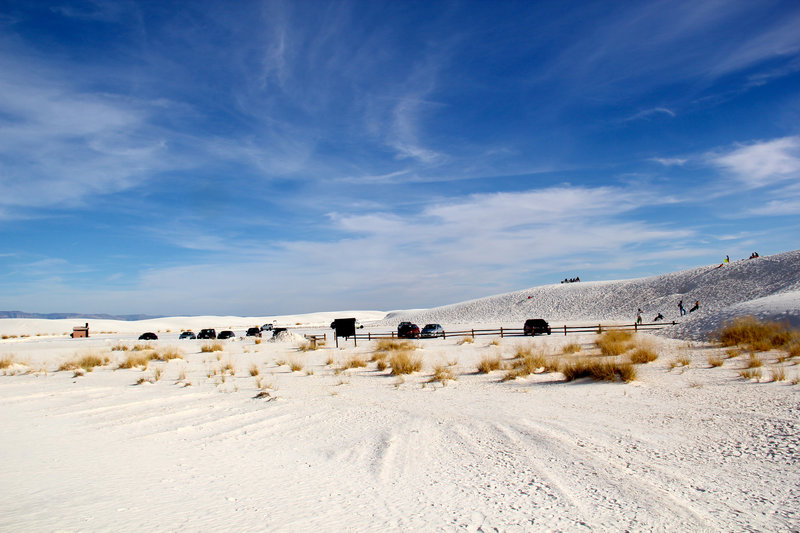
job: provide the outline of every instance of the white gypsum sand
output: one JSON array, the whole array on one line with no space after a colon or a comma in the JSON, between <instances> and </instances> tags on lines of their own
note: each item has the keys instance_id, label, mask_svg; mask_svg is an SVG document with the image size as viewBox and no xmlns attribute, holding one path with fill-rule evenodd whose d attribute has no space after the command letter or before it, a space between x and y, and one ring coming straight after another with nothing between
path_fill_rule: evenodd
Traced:
<instances>
[{"instance_id":1,"label":"white gypsum sand","mask_svg":"<svg viewBox=\"0 0 800 533\"><path fill-rule=\"evenodd\" d=\"M117 331L73 340L59 335L84 321L54 324L52 337L42 322L0 320L0 333L17 336L0 342L0 359L10 362L0 373L0 531L329 530L658 530L794 530L800 522L798 394L796 358L779 361L780 352L760 353L762 379L742 379L750 354L733 356L699 339L723 316L734 317L738 308L765 317L798 316L798 252L732 264L716 271L699 270L639 280L549 286L431 310L396 313L366 330L385 333L404 317L460 330L464 325L521 327L521 318L542 316L561 326L574 308L584 310L571 323L632 321L630 308L671 314L677 300L701 300L701 310L660 334L639 334L653 345L659 359L638 368L634 382L565 381L560 373L539 371L504 382L505 370L476 373L482 358L497 356L508 364L520 347L557 356L567 344L579 344L582 353L594 353L595 334L525 338L477 337L472 344L453 338L414 341L423 370L398 377L371 360L377 343L344 341L313 351L299 351L297 340L271 343L240 338L219 342L223 351L203 352L208 341L177 340L180 329L210 327L237 331L275 319L219 317L166 318L137 323L89 324L93 331ZM142 331L160 331L159 340L147 343L161 353L177 347L183 358L149 361L148 367L116 368L132 356L148 352L114 349L146 344L135 340ZM343 312L283 320L296 333L330 333L328 322L338 316L354 316L365 323L383 318L383 313ZM90 371L57 369L90 353L111 361ZM456 379L431 382L436 367L446 367ZM354 356L365 360L368 366L341 369ZM725 359L720 367L708 363L713 355ZM786 375L784 381L771 381L780 368Z\"/></svg>"}]
</instances>

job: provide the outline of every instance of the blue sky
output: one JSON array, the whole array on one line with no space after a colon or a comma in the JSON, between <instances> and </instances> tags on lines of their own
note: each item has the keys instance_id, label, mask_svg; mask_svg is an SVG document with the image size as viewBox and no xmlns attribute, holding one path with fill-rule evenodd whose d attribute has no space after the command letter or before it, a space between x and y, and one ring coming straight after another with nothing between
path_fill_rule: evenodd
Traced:
<instances>
[{"instance_id":1,"label":"blue sky","mask_svg":"<svg viewBox=\"0 0 800 533\"><path fill-rule=\"evenodd\" d=\"M800 248L800 4L792 1L534 2L382 2L266 1L165 3L99 0L82 2L0 2L0 309L51 312L262 315L348 309L398 309L436 306L581 276L582 281L639 277L733 259Z\"/></svg>"}]
</instances>

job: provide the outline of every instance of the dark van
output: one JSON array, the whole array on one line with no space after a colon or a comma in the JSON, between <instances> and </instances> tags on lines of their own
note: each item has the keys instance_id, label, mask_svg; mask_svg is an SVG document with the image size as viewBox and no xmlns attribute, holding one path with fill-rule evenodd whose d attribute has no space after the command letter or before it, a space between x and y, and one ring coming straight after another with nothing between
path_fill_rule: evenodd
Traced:
<instances>
[{"instance_id":1,"label":"dark van","mask_svg":"<svg viewBox=\"0 0 800 533\"><path fill-rule=\"evenodd\" d=\"M523 330L523 334L526 336L534 336L537 334L544 334L551 335L551 329L547 321L543 319L529 319L524 323Z\"/></svg>"}]
</instances>

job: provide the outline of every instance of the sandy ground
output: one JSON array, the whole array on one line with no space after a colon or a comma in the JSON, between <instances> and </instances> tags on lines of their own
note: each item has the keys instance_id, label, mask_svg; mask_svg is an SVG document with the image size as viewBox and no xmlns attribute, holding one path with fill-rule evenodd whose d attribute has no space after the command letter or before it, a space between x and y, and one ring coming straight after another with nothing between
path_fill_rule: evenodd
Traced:
<instances>
[{"instance_id":1,"label":"sandy ground","mask_svg":"<svg viewBox=\"0 0 800 533\"><path fill-rule=\"evenodd\" d=\"M369 359L375 343L345 344L309 352L298 351L296 342L223 341L223 352L201 353L205 341L178 341L176 328L151 345L180 348L184 359L150 363L149 369L115 369L131 352L111 351L117 344L137 345L135 333L100 334L87 339L38 336L1 341L0 356L17 360L0 374L0 531L304 531L420 530L521 531L797 531L800 527L800 386L792 384L800 369L792 360L778 364L778 353L761 354L765 362L761 381L740 378L745 355L726 360L722 367L710 368L707 357L724 351L703 344L646 335L658 348L659 360L639 367L639 378L631 383L565 382L557 372L502 382L503 370L478 375L476 365L487 354L510 358L521 344L557 354L568 341L591 351L595 335L500 339L480 336L473 344L459 344L457 339L419 340L423 371L400 379L375 365L341 371L341 363L357 354ZM109 355L110 363L82 376L57 369L63 362L86 353ZM429 382L436 365L449 365L456 379L445 384ZM784 369L786 381L770 381L778 366ZM234 376L220 374L227 362L234 367ZM672 367L679 358L689 358L689 366ZM292 372L287 363L295 361L304 369Z\"/></svg>"}]
</instances>

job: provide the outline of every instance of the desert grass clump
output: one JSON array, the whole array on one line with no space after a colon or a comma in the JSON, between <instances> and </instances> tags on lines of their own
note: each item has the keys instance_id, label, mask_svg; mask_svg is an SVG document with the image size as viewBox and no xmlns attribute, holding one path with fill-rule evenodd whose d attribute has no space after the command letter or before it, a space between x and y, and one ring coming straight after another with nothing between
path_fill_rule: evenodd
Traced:
<instances>
[{"instance_id":1,"label":"desert grass clump","mask_svg":"<svg viewBox=\"0 0 800 533\"><path fill-rule=\"evenodd\" d=\"M119 343L111 347L112 352L113 351L126 351L130 350L130 347L126 344Z\"/></svg>"},{"instance_id":2,"label":"desert grass clump","mask_svg":"<svg viewBox=\"0 0 800 533\"><path fill-rule=\"evenodd\" d=\"M800 341L797 341L790 343L785 347L787 355L791 358L796 357L800 357Z\"/></svg>"},{"instance_id":3,"label":"desert grass clump","mask_svg":"<svg viewBox=\"0 0 800 533\"><path fill-rule=\"evenodd\" d=\"M155 381L159 381L163 375L164 369L161 367L156 367L152 369L153 374L153 378Z\"/></svg>"},{"instance_id":4,"label":"desert grass clump","mask_svg":"<svg viewBox=\"0 0 800 533\"><path fill-rule=\"evenodd\" d=\"M744 368L757 368L762 366L764 362L753 353L752 352L750 356L745 363L746 367Z\"/></svg>"},{"instance_id":5,"label":"desert grass clump","mask_svg":"<svg viewBox=\"0 0 800 533\"><path fill-rule=\"evenodd\" d=\"M635 380L637 373L635 366L629 362L619 362L607 359L587 358L585 359L579 359L567 362L562 366L561 371L567 381L572 381L576 379L587 377L600 381L616 381L617 378L626 383Z\"/></svg>"},{"instance_id":6,"label":"desert grass clump","mask_svg":"<svg viewBox=\"0 0 800 533\"><path fill-rule=\"evenodd\" d=\"M0 369L6 369L8 368L15 363L15 357L13 354L10 354L0 357Z\"/></svg>"},{"instance_id":7,"label":"desert grass clump","mask_svg":"<svg viewBox=\"0 0 800 533\"><path fill-rule=\"evenodd\" d=\"M800 375L795 375L790 381L792 385L796 385L800 384Z\"/></svg>"},{"instance_id":8,"label":"desert grass clump","mask_svg":"<svg viewBox=\"0 0 800 533\"><path fill-rule=\"evenodd\" d=\"M410 351L394 351L389 357L389 364L392 369L392 374L397 375L409 374L420 371L422 366L422 359L418 356L414 354Z\"/></svg>"},{"instance_id":9,"label":"desert grass clump","mask_svg":"<svg viewBox=\"0 0 800 533\"><path fill-rule=\"evenodd\" d=\"M131 350L136 351L150 351L154 349L152 345L150 344L135 344L131 349Z\"/></svg>"},{"instance_id":10,"label":"desert grass clump","mask_svg":"<svg viewBox=\"0 0 800 533\"><path fill-rule=\"evenodd\" d=\"M636 344L633 351L629 355L630 361L634 364L645 364L657 360L658 355L654 346L652 343L640 341L640 342Z\"/></svg>"},{"instance_id":11,"label":"desert grass clump","mask_svg":"<svg viewBox=\"0 0 800 533\"><path fill-rule=\"evenodd\" d=\"M170 347L159 350L155 350L153 354L155 359L158 359L164 361L169 361L175 359L183 359L183 355L177 348L173 347Z\"/></svg>"},{"instance_id":12,"label":"desert grass clump","mask_svg":"<svg viewBox=\"0 0 800 533\"><path fill-rule=\"evenodd\" d=\"M299 371L303 370L304 366L303 363L298 360L294 359L289 361L289 365L290 369L292 372Z\"/></svg>"},{"instance_id":13,"label":"desert grass clump","mask_svg":"<svg viewBox=\"0 0 800 533\"><path fill-rule=\"evenodd\" d=\"M519 347L515 353L515 357L511 362L507 373L503 379L505 381L527 376L541 371L546 372L560 371L560 361L555 358L548 358L543 351L534 352L530 347Z\"/></svg>"},{"instance_id":14,"label":"desert grass clump","mask_svg":"<svg viewBox=\"0 0 800 533\"><path fill-rule=\"evenodd\" d=\"M777 365L771 368L772 377L772 381L786 381L786 375L784 367L779 365Z\"/></svg>"},{"instance_id":15,"label":"desert grass clump","mask_svg":"<svg viewBox=\"0 0 800 533\"><path fill-rule=\"evenodd\" d=\"M249 374L254 377L259 375L260 371L258 367L254 362L249 368Z\"/></svg>"},{"instance_id":16,"label":"desert grass clump","mask_svg":"<svg viewBox=\"0 0 800 533\"><path fill-rule=\"evenodd\" d=\"M691 364L691 359L685 355L677 356L676 359L670 363L670 368L681 367L689 367Z\"/></svg>"},{"instance_id":17,"label":"desert grass clump","mask_svg":"<svg viewBox=\"0 0 800 533\"><path fill-rule=\"evenodd\" d=\"M342 365L343 369L358 368L366 367L367 363L363 358L357 355L354 355L344 361Z\"/></svg>"},{"instance_id":18,"label":"desert grass clump","mask_svg":"<svg viewBox=\"0 0 800 533\"><path fill-rule=\"evenodd\" d=\"M314 351L318 349L318 348L315 343L310 342L312 341L306 341L302 343L300 343L297 347L298 351L303 352Z\"/></svg>"},{"instance_id":19,"label":"desert grass clump","mask_svg":"<svg viewBox=\"0 0 800 533\"><path fill-rule=\"evenodd\" d=\"M569 343L562 348L562 354L567 355L577 353L581 351L582 350L582 346L580 344L576 343Z\"/></svg>"},{"instance_id":20,"label":"desert grass clump","mask_svg":"<svg viewBox=\"0 0 800 533\"><path fill-rule=\"evenodd\" d=\"M489 374L492 371L500 369L501 365L501 358L497 355L492 355L490 356L484 356L480 361L477 368L479 373Z\"/></svg>"},{"instance_id":21,"label":"desert grass clump","mask_svg":"<svg viewBox=\"0 0 800 533\"><path fill-rule=\"evenodd\" d=\"M428 383L440 382L444 386L446 386L448 380L454 381L456 378L452 371L450 367L443 365L437 365L434 369L433 374Z\"/></svg>"},{"instance_id":22,"label":"desert grass clump","mask_svg":"<svg viewBox=\"0 0 800 533\"><path fill-rule=\"evenodd\" d=\"M375 350L376 352L411 351L417 349L417 345L406 340L392 339L381 339L376 342Z\"/></svg>"},{"instance_id":23,"label":"desert grass clump","mask_svg":"<svg viewBox=\"0 0 800 533\"><path fill-rule=\"evenodd\" d=\"M722 346L743 346L753 351L766 351L783 347L800 339L800 332L789 327L789 325L776 322L763 322L751 316L737 318L727 323L713 334L716 339Z\"/></svg>"},{"instance_id":24,"label":"desert grass clump","mask_svg":"<svg viewBox=\"0 0 800 533\"><path fill-rule=\"evenodd\" d=\"M740 377L749 380L755 379L758 381L762 376L762 372L760 368L749 368L739 372Z\"/></svg>"},{"instance_id":25,"label":"desert grass clump","mask_svg":"<svg viewBox=\"0 0 800 533\"><path fill-rule=\"evenodd\" d=\"M722 366L724 362L724 358L718 355L714 354L708 356L708 362L711 367L718 367Z\"/></svg>"},{"instance_id":26,"label":"desert grass clump","mask_svg":"<svg viewBox=\"0 0 800 533\"><path fill-rule=\"evenodd\" d=\"M236 373L236 369L234 365L230 360L226 360L225 362L221 362L220 367L220 372L224 375L229 374L233 377Z\"/></svg>"},{"instance_id":27,"label":"desert grass clump","mask_svg":"<svg viewBox=\"0 0 800 533\"><path fill-rule=\"evenodd\" d=\"M623 330L608 330L600 335L595 343L600 350L602 355L611 356L621 355L631 349L633 345L631 341L633 336L631 332Z\"/></svg>"},{"instance_id":28,"label":"desert grass clump","mask_svg":"<svg viewBox=\"0 0 800 533\"><path fill-rule=\"evenodd\" d=\"M86 354L84 355L63 363L58 369L60 371L81 369L87 372L92 372L93 369L98 366L103 366L109 362L109 358L106 356L101 356L94 354Z\"/></svg>"},{"instance_id":29,"label":"desert grass clump","mask_svg":"<svg viewBox=\"0 0 800 533\"><path fill-rule=\"evenodd\" d=\"M127 358L118 365L118 369L126 369L142 367L147 368L150 361L159 358L154 352L147 352L143 353L132 353L127 356Z\"/></svg>"},{"instance_id":30,"label":"desert grass clump","mask_svg":"<svg viewBox=\"0 0 800 533\"><path fill-rule=\"evenodd\" d=\"M457 345L471 344L475 342L475 339L471 336L467 336L458 341Z\"/></svg>"},{"instance_id":31,"label":"desert grass clump","mask_svg":"<svg viewBox=\"0 0 800 533\"><path fill-rule=\"evenodd\" d=\"M218 352L224 350L224 346L219 342L215 342L213 343L207 343L201 346L201 352L205 353Z\"/></svg>"}]
</instances>

